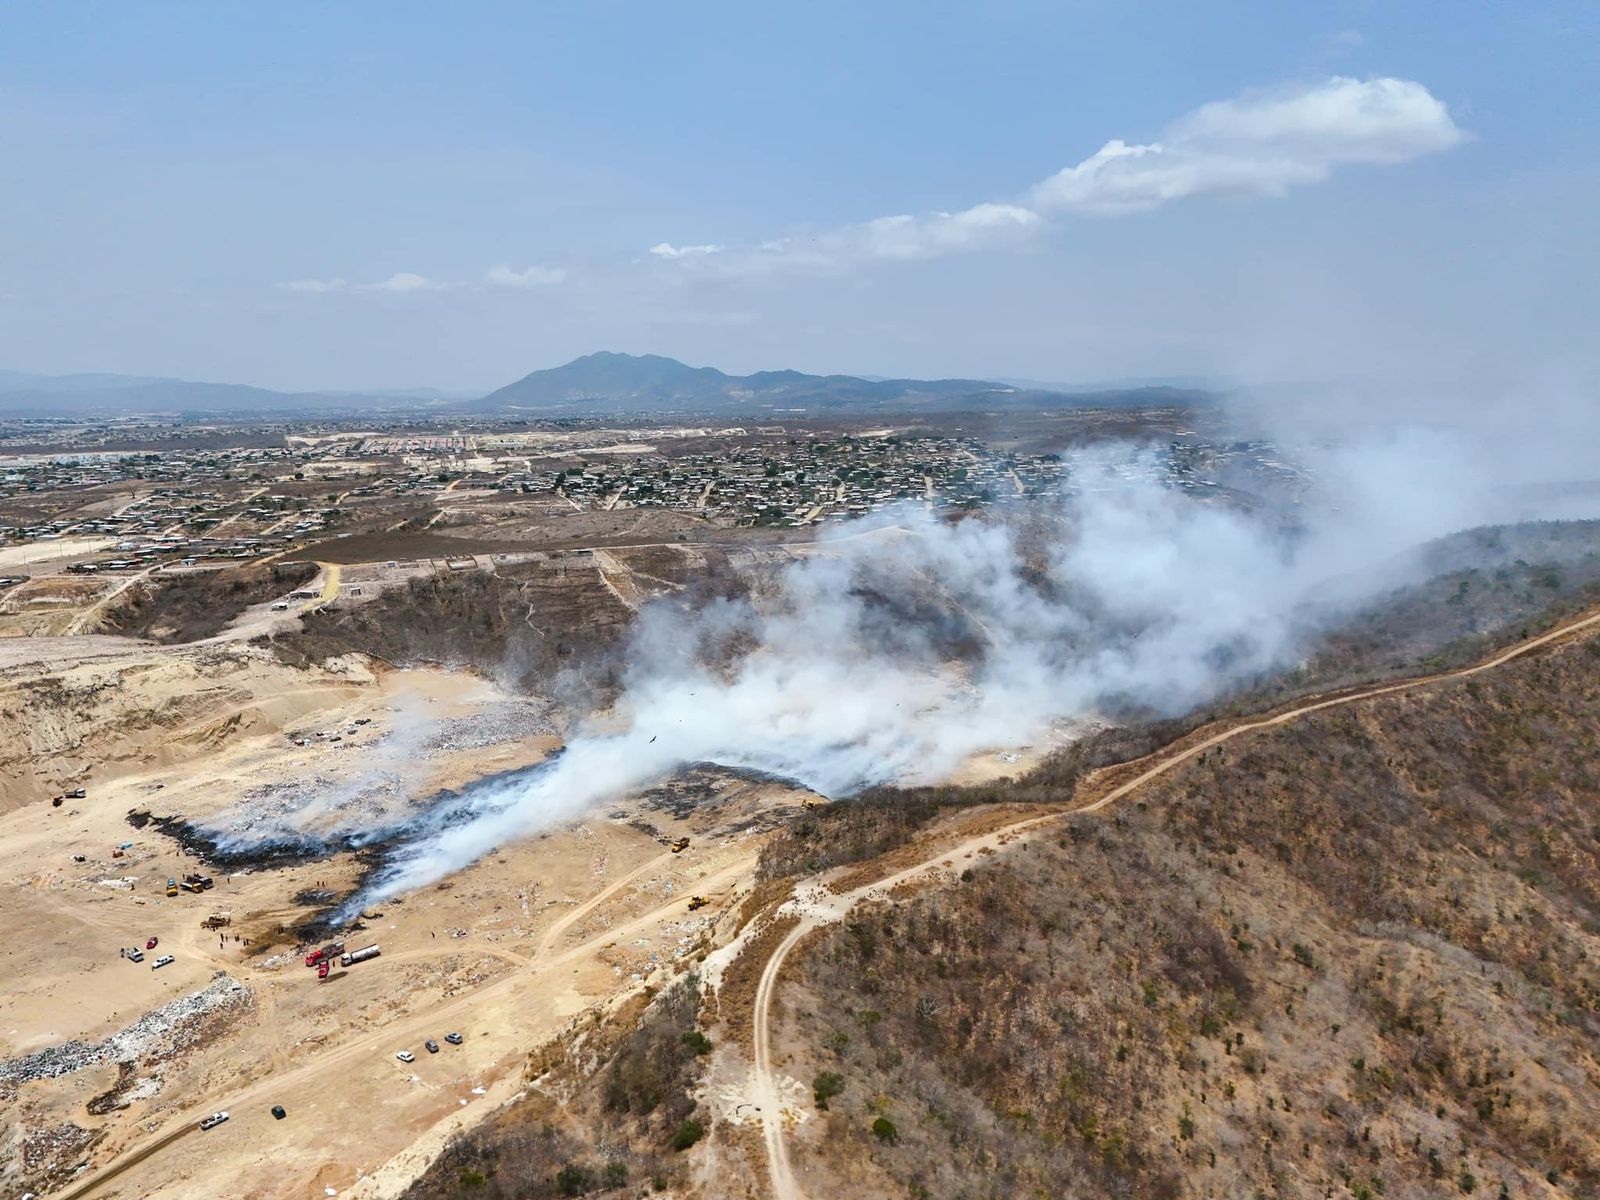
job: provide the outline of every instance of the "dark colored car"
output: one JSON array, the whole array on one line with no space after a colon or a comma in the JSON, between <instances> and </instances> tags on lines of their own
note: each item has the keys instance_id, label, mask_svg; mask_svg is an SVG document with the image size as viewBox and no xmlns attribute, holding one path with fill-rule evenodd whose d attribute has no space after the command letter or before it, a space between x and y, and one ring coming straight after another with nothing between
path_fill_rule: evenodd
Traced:
<instances>
[{"instance_id":1,"label":"dark colored car","mask_svg":"<svg viewBox=\"0 0 1600 1200\"><path fill-rule=\"evenodd\" d=\"M429 1038L424 1044L428 1052L435 1054L439 1052L439 1046L437 1042Z\"/></svg>"},{"instance_id":2,"label":"dark colored car","mask_svg":"<svg viewBox=\"0 0 1600 1200\"><path fill-rule=\"evenodd\" d=\"M273 1105L270 1110L275 1119L282 1120L286 1118L286 1111L282 1105Z\"/></svg>"}]
</instances>

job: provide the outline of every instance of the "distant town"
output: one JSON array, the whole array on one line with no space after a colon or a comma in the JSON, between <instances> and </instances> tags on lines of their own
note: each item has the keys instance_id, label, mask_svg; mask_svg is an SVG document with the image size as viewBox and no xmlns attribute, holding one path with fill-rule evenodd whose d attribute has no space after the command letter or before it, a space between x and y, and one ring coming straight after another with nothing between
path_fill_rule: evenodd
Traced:
<instances>
[{"instance_id":1,"label":"distant town","mask_svg":"<svg viewBox=\"0 0 1600 1200\"><path fill-rule=\"evenodd\" d=\"M906 434L889 431L833 434L760 427L606 428L580 421L536 429L375 432L322 427L277 428L278 445L204 449L47 449L0 456L0 544L37 547L39 559L48 558L52 541L93 539L98 551L67 568L77 573L147 569L157 563L261 558L342 531L374 529L372 518L403 520L408 507L433 512L452 495L517 502L544 518L576 513L658 510L688 514L723 527L789 529L843 522L907 501L937 511L1003 507L1071 494L1083 486L1059 454L996 449L977 437ZM1114 470L1157 478L1196 496L1258 493L1293 500L1307 480L1267 442L1214 443L1188 438L1168 442Z\"/></svg>"}]
</instances>

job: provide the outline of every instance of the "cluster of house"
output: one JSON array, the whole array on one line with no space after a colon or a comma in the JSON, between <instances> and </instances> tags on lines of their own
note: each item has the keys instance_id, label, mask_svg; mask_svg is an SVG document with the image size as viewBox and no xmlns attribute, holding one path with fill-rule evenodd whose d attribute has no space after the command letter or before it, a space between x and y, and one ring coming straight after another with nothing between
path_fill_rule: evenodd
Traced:
<instances>
[{"instance_id":1,"label":"cluster of house","mask_svg":"<svg viewBox=\"0 0 1600 1200\"><path fill-rule=\"evenodd\" d=\"M833 439L805 438L762 446L734 448L721 453L616 460L565 469L509 471L494 483L500 490L527 493L558 493L583 508L660 508L698 512L739 525L790 526L847 519L901 502L921 503L931 508L974 507L1060 493L1066 485L1066 473L1057 456L997 452L969 438L847 436Z\"/></svg>"}]
</instances>

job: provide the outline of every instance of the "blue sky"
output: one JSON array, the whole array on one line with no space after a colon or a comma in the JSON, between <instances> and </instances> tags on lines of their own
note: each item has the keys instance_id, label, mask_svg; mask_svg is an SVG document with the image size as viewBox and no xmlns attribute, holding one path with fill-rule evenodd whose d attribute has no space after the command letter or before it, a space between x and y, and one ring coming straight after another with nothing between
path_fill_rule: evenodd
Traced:
<instances>
[{"instance_id":1,"label":"blue sky","mask_svg":"<svg viewBox=\"0 0 1600 1200\"><path fill-rule=\"evenodd\" d=\"M0 366L39 371L112 370L301 387L487 387L597 348L650 351L725 367L1085 380L1178 374L1288 378L1382 375L1506 380L1579 361L1599 324L1600 7L1588 3L928 4L732 4L56 4L0 11ZM1096 159L1113 138L1144 152ZM1077 163L1089 174L1045 182Z\"/></svg>"}]
</instances>

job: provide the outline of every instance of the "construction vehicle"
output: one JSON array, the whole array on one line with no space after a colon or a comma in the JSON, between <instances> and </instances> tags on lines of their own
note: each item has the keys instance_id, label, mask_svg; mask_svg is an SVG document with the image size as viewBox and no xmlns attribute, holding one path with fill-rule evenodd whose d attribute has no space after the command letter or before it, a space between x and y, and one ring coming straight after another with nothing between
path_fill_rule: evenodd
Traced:
<instances>
[{"instance_id":1,"label":"construction vehicle","mask_svg":"<svg viewBox=\"0 0 1600 1200\"><path fill-rule=\"evenodd\" d=\"M184 877L184 883L195 885L188 890L198 891L211 889L214 885L213 879L208 876L192 872Z\"/></svg>"},{"instance_id":2,"label":"construction vehicle","mask_svg":"<svg viewBox=\"0 0 1600 1200\"><path fill-rule=\"evenodd\" d=\"M346 967L378 957L380 953L380 948L376 943L351 953L341 954L340 962L342 966Z\"/></svg>"},{"instance_id":3,"label":"construction vehicle","mask_svg":"<svg viewBox=\"0 0 1600 1200\"><path fill-rule=\"evenodd\" d=\"M330 961L344 953L345 947L343 942L332 942L318 949L314 950L306 956L305 963L307 967L314 967L326 961Z\"/></svg>"},{"instance_id":4,"label":"construction vehicle","mask_svg":"<svg viewBox=\"0 0 1600 1200\"><path fill-rule=\"evenodd\" d=\"M179 888L175 878L169 877L166 886L166 896L173 897L179 895Z\"/></svg>"},{"instance_id":5,"label":"construction vehicle","mask_svg":"<svg viewBox=\"0 0 1600 1200\"><path fill-rule=\"evenodd\" d=\"M64 792L65 798L78 799L82 799L86 798L86 789L80 787Z\"/></svg>"},{"instance_id":6,"label":"construction vehicle","mask_svg":"<svg viewBox=\"0 0 1600 1200\"><path fill-rule=\"evenodd\" d=\"M813 811L825 807L827 802L821 799L811 798L803 801L802 806L803 810L808 811Z\"/></svg>"},{"instance_id":7,"label":"construction vehicle","mask_svg":"<svg viewBox=\"0 0 1600 1200\"><path fill-rule=\"evenodd\" d=\"M679 853L688 847L690 840L688 837L681 837L669 843L669 848L672 853Z\"/></svg>"},{"instance_id":8,"label":"construction vehicle","mask_svg":"<svg viewBox=\"0 0 1600 1200\"><path fill-rule=\"evenodd\" d=\"M179 885L183 891L199 894L203 890L198 883L186 877Z\"/></svg>"},{"instance_id":9,"label":"construction vehicle","mask_svg":"<svg viewBox=\"0 0 1600 1200\"><path fill-rule=\"evenodd\" d=\"M703 907L707 906L710 902L707 898L697 895L690 898L688 906L689 911L695 911Z\"/></svg>"},{"instance_id":10,"label":"construction vehicle","mask_svg":"<svg viewBox=\"0 0 1600 1200\"><path fill-rule=\"evenodd\" d=\"M231 924L231 917L222 915L215 914L208 917L201 922L203 928L211 930L218 930Z\"/></svg>"}]
</instances>

